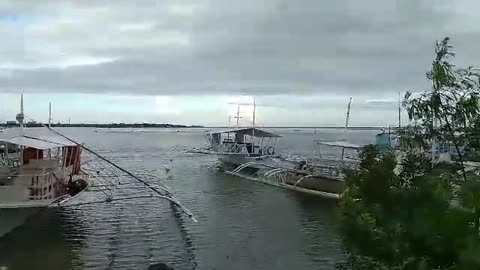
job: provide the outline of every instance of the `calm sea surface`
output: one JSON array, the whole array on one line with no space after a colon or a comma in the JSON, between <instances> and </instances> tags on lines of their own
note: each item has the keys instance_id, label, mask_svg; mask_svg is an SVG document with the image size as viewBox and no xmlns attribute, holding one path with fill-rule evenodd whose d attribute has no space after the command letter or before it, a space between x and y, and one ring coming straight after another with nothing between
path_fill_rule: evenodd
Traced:
<instances>
[{"instance_id":1,"label":"calm sea surface","mask_svg":"<svg viewBox=\"0 0 480 270\"><path fill-rule=\"evenodd\" d=\"M206 146L204 138L205 129L175 129L118 130L75 128L60 129L60 131L90 146L129 170L157 175L172 188L177 197L196 215L199 223L194 223L184 216L178 219L166 201L159 199L144 199L50 209L30 218L28 222L0 240L0 266L6 265L10 269L147 269L152 264L165 263L176 269L333 269L335 263L343 259L341 243L336 230L335 217L336 204L330 201L228 176L218 171L216 156L190 153L189 150ZM312 129L269 129L282 135L276 152L286 155L312 155L313 139L337 140L343 136L343 130L320 130L314 135ZM376 131L349 131L347 137L350 142L361 144L371 143Z\"/></svg>"}]
</instances>

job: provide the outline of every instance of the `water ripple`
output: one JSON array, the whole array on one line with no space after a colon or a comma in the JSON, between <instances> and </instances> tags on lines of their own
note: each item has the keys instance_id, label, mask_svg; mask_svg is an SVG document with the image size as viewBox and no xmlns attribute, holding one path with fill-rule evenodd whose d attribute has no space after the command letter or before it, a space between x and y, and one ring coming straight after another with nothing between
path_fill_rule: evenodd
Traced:
<instances>
[{"instance_id":1,"label":"water ripple","mask_svg":"<svg viewBox=\"0 0 480 270\"><path fill-rule=\"evenodd\" d=\"M33 217L26 224L0 240L0 265L6 265L13 269L146 269L150 264L165 263L176 269L332 269L335 262L343 259L340 239L336 233L335 216L336 204L320 199L231 177L217 171L215 156L189 153L190 149L203 146L203 132L176 133L160 132L120 133L92 132L88 129L65 129L65 131L126 168L140 174L151 174L157 178L146 178L152 184L159 184L159 178L172 189L177 196L194 214L199 221L195 223L171 208L168 202L158 199L140 199L99 204L68 207L44 211ZM297 155L311 152L311 142L306 134L285 134L280 149L287 149L293 159ZM94 200L104 197L98 192L87 192L82 200ZM120 188L119 193L132 194L131 187L139 187L138 183L131 183Z\"/></svg>"}]
</instances>

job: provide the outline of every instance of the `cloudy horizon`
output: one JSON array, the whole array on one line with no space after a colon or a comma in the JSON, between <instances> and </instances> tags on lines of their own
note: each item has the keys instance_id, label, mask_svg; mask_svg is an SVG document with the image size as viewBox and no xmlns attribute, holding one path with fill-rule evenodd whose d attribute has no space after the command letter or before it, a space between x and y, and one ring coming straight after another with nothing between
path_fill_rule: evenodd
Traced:
<instances>
[{"instance_id":1,"label":"cloudy horizon","mask_svg":"<svg viewBox=\"0 0 480 270\"><path fill-rule=\"evenodd\" d=\"M432 61L435 41L450 36L458 56L453 60L456 65L474 65L480 61L480 53L476 48L479 31L475 12L477 4L472 0L453 1L439 0L373 0L366 3L352 0L328 1L309 0L291 1L284 0L244 1L221 0L143 1L57 1L48 2L22 1L0 3L0 33L3 37L0 48L0 121L12 120L18 111L20 92L25 92L25 114L38 121L46 121L48 112L48 102L53 102L54 121L79 123L144 122L225 126L238 109L234 103L252 103L254 97L257 105L257 121L258 125L311 126L343 126L349 96L353 98L351 122L352 126L378 126L397 125L398 92L427 90L429 86L425 73ZM251 124L252 106L243 105L241 109L241 125Z\"/></svg>"}]
</instances>

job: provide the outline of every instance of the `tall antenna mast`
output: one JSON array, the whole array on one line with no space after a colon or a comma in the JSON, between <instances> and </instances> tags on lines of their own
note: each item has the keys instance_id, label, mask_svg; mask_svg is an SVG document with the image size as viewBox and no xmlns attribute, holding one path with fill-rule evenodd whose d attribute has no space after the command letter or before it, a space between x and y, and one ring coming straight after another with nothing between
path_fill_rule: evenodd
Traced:
<instances>
[{"instance_id":1,"label":"tall antenna mast","mask_svg":"<svg viewBox=\"0 0 480 270\"><path fill-rule=\"evenodd\" d=\"M346 135L348 128L349 124L350 112L352 100L352 97L350 97L347 109L346 119L345 126L345 131L344 129L345 135Z\"/></svg>"},{"instance_id":2,"label":"tall antenna mast","mask_svg":"<svg viewBox=\"0 0 480 270\"><path fill-rule=\"evenodd\" d=\"M21 109L21 114L23 117L24 113L24 106L23 95L23 91L21 94L21 105L20 103Z\"/></svg>"},{"instance_id":3,"label":"tall antenna mast","mask_svg":"<svg viewBox=\"0 0 480 270\"><path fill-rule=\"evenodd\" d=\"M20 105L21 109L19 114L16 115L16 119L18 122L21 128L25 127L24 126L24 114L23 97L23 93L22 91L21 96Z\"/></svg>"},{"instance_id":4,"label":"tall antenna mast","mask_svg":"<svg viewBox=\"0 0 480 270\"><path fill-rule=\"evenodd\" d=\"M49 103L49 114L48 123L48 127L51 127L52 116L51 103L50 101Z\"/></svg>"}]
</instances>

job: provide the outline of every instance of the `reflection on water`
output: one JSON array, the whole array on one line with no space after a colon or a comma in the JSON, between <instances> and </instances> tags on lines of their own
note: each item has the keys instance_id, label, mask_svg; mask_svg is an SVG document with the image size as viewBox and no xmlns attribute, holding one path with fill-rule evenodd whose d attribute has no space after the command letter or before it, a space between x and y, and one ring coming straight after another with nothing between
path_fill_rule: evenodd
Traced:
<instances>
[{"instance_id":1,"label":"reflection on water","mask_svg":"<svg viewBox=\"0 0 480 270\"><path fill-rule=\"evenodd\" d=\"M172 210L168 202L155 199L139 199L134 201L78 206L44 211L31 218L26 224L0 240L0 266L5 265L12 269L148 269L151 265L164 263L176 269L332 269L335 262L343 258L341 246L335 227L335 202L232 177L218 172L215 156L188 153L186 150L203 146L203 129L183 130L179 133L166 130L151 130L147 132L121 132L111 133L86 129L69 128L61 130L96 149L102 149L102 154L133 171L157 175L164 179L184 205L192 210L199 222L194 224L187 218ZM313 134L311 130L297 132L279 131L283 135L278 149L287 154L311 154L312 139L322 137L328 139L338 137L341 131ZM350 135L353 143L365 143L371 141L375 132L364 132L352 131ZM85 195L95 197L102 194L92 193Z\"/></svg>"},{"instance_id":2,"label":"reflection on water","mask_svg":"<svg viewBox=\"0 0 480 270\"><path fill-rule=\"evenodd\" d=\"M85 229L81 221L72 217L71 213L49 209L31 217L25 225L16 229L4 237L0 241L0 266L6 266L10 269L71 269L74 261L78 261L78 255L73 252L73 245L77 245L77 248L82 245L82 233ZM72 235L79 236L74 241Z\"/></svg>"}]
</instances>

